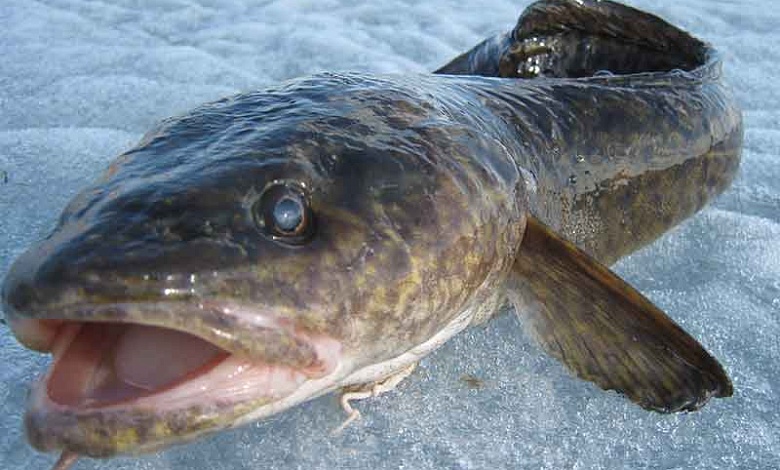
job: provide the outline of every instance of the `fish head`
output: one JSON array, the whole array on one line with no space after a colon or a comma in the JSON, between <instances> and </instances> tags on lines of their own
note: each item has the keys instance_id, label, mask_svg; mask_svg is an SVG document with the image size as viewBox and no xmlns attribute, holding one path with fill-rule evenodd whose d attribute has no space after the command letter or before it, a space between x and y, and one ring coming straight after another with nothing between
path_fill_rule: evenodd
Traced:
<instances>
[{"instance_id":1,"label":"fish head","mask_svg":"<svg viewBox=\"0 0 780 470\"><path fill-rule=\"evenodd\" d=\"M270 414L344 384L344 379L360 369L394 358L431 337L457 314L482 301L508 271L524 228L522 184L503 144L422 90L357 75L329 75L294 81L274 89L226 98L165 121L110 165L102 177L68 204L52 234L19 256L2 286L3 309L14 334L25 346L54 354L53 366L33 388L25 421L30 442L39 450L59 449L97 457L151 451Z\"/></svg>"}]
</instances>

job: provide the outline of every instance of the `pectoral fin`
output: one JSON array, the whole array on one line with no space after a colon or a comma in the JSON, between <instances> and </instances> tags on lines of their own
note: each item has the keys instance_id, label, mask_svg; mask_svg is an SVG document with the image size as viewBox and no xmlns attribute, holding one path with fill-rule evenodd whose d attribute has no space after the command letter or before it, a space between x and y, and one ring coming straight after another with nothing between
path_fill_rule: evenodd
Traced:
<instances>
[{"instance_id":1,"label":"pectoral fin","mask_svg":"<svg viewBox=\"0 0 780 470\"><path fill-rule=\"evenodd\" d=\"M699 409L712 397L732 396L732 385L722 367L701 345L646 298L607 268L530 216L519 255L514 265L508 291L524 324L529 327L543 347L579 377L597 384L602 388L619 391L644 408L662 412L670 412Z\"/></svg>"}]
</instances>

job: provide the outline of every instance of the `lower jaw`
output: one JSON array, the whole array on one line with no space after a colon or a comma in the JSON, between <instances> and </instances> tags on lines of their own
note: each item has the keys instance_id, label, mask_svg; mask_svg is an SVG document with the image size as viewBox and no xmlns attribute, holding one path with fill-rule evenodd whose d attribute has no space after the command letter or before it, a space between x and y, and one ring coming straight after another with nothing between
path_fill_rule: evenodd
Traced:
<instances>
[{"instance_id":1,"label":"lower jaw","mask_svg":"<svg viewBox=\"0 0 780 470\"><path fill-rule=\"evenodd\" d=\"M55 402L48 396L45 376L35 385L30 394L24 422L28 440L33 447L44 452L62 450L94 458L104 458L122 454L134 455L154 452L174 445L187 443L198 438L275 414L306 400L331 391L337 387L343 369L340 363L334 372L324 377L305 380L290 390L278 391L274 395L258 396L257 391L245 390L241 393L230 393L205 397L189 396L179 401L173 397L159 404L141 400L140 403L125 402L118 406L104 407L80 407L63 405Z\"/></svg>"},{"instance_id":2,"label":"lower jaw","mask_svg":"<svg viewBox=\"0 0 780 470\"><path fill-rule=\"evenodd\" d=\"M271 416L310 399L326 394L341 386L350 369L349 360L339 363L334 371L326 376L307 380L288 395L273 397L247 398L240 400L212 400L174 409L162 410L148 406L136 406L110 410L98 408L87 409L69 408L52 402L46 392L43 379L33 388L25 417L25 426L29 442L35 448L43 452L62 450L94 458L106 458L121 454L135 455L153 452L178 444L183 444L204 436Z\"/></svg>"},{"instance_id":3,"label":"lower jaw","mask_svg":"<svg viewBox=\"0 0 780 470\"><path fill-rule=\"evenodd\" d=\"M310 399L326 394L341 386L350 366L344 362L339 363L332 373L324 377L306 380L291 393L280 397L262 397L229 402L225 400L193 404L175 409L163 410L140 406L109 410L99 408L89 409L73 409L53 403L46 394L43 380L33 389L25 417L25 426L29 443L41 452L64 450L81 455L96 458L108 458L119 454L134 455L154 452L174 445L183 444L204 436L271 416Z\"/></svg>"},{"instance_id":4,"label":"lower jaw","mask_svg":"<svg viewBox=\"0 0 780 470\"><path fill-rule=\"evenodd\" d=\"M25 417L25 426L29 443L41 452L62 449L82 455L93 457L108 457L118 454L137 454L151 452L179 443L184 443L204 435L230 427L248 413L272 402L273 398L261 398L232 403L213 402L164 411L143 407L125 407L117 410L89 409L70 409L50 402L38 386L31 396L31 402Z\"/></svg>"}]
</instances>

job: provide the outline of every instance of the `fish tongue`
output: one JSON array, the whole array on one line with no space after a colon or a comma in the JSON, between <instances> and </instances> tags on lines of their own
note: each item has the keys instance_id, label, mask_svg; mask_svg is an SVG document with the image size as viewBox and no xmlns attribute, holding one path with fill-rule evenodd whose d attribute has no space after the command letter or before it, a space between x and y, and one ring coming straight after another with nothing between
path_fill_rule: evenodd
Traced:
<instances>
[{"instance_id":1,"label":"fish tongue","mask_svg":"<svg viewBox=\"0 0 780 470\"><path fill-rule=\"evenodd\" d=\"M163 328L140 325L129 325L118 340L113 360L114 370L120 380L132 386L151 391L180 380L190 373L224 355L223 350L190 334Z\"/></svg>"},{"instance_id":2,"label":"fish tongue","mask_svg":"<svg viewBox=\"0 0 780 470\"><path fill-rule=\"evenodd\" d=\"M55 350L56 359L47 384L48 394L56 402L64 405L99 406L138 397L181 380L228 356L225 351L192 335L157 327L137 325L86 323L66 331Z\"/></svg>"}]
</instances>

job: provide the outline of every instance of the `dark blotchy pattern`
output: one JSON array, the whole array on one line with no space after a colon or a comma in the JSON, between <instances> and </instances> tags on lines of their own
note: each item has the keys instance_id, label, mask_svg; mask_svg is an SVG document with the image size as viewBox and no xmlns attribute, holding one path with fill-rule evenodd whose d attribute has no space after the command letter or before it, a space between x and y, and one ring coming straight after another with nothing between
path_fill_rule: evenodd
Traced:
<instances>
[{"instance_id":1,"label":"dark blotchy pattern","mask_svg":"<svg viewBox=\"0 0 780 470\"><path fill-rule=\"evenodd\" d=\"M17 259L4 283L1 297L11 325L22 318L149 323L189 331L236 353L294 367L310 366L314 354L305 342L296 343L295 331L336 338L356 368L388 360L427 340L467 308L479 311L480 320L499 301L521 244L527 216L533 216L607 264L654 239L725 188L738 168L742 118L721 83L719 58L701 42L649 15L609 2L549 0L532 5L513 32L485 42L431 76L376 76L361 74L319 74L263 91L232 96L165 121L111 165L102 178L71 201L51 235ZM92 455L149 450L168 442L229 425L235 413L189 420L187 410L150 419L127 412L94 416L48 415L28 412L28 429L34 444L45 449L65 446ZM270 235L256 209L267 187L290 185L302 194L313 215L312 236L304 243L291 244ZM253 315L295 327L281 332L265 328ZM482 77L441 76L445 73Z\"/></svg>"},{"instance_id":2,"label":"dark blotchy pattern","mask_svg":"<svg viewBox=\"0 0 780 470\"><path fill-rule=\"evenodd\" d=\"M511 299L518 305L532 305L521 312L525 326L545 349L581 378L594 382L605 389L617 390L645 408L662 412L700 409L712 396L727 397L732 395L732 384L720 364L694 339L643 296L613 273L535 220L529 219L522 247L509 282Z\"/></svg>"},{"instance_id":3,"label":"dark blotchy pattern","mask_svg":"<svg viewBox=\"0 0 780 470\"><path fill-rule=\"evenodd\" d=\"M580 377L621 392L645 408L666 412L699 409L711 396L732 396L732 385L720 364L660 310L597 261L609 264L653 240L700 208L729 185L738 168L742 142L741 114L720 81L720 61L708 46L650 15L610 2L552 0L535 3L522 15L514 32L487 41L440 71L493 76L530 78L529 85L518 87L506 82L490 89L478 88L488 104L516 129L527 149L518 155L518 164L532 173L537 191L530 191L530 214L525 237L508 284L508 292L520 315L542 346ZM558 232L585 251L581 252L554 232ZM486 62L488 51L500 59Z\"/></svg>"},{"instance_id":4,"label":"dark blotchy pattern","mask_svg":"<svg viewBox=\"0 0 780 470\"><path fill-rule=\"evenodd\" d=\"M524 12L513 32L487 40L440 69L437 73L528 78L487 87L476 87L486 104L515 128L523 149L517 156L518 165L534 174L538 194L531 201L531 213L607 265L647 244L700 208L729 185L738 170L743 134L741 113L721 79L721 63L718 54L706 44L654 16L611 2L551 0L534 3Z\"/></svg>"}]
</instances>

